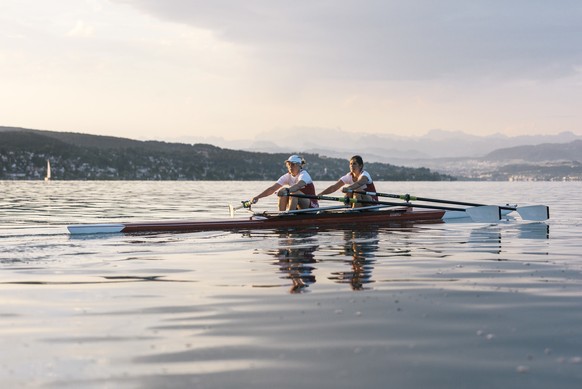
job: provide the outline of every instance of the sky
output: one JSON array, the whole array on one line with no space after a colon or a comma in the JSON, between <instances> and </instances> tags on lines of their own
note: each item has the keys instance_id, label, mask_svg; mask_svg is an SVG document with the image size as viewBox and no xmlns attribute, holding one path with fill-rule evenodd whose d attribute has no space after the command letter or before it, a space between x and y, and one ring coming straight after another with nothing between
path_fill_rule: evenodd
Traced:
<instances>
[{"instance_id":1,"label":"sky","mask_svg":"<svg viewBox=\"0 0 582 389\"><path fill-rule=\"evenodd\" d=\"M68 131L142 139L172 140L182 137L220 137L228 140L254 138L269 132L309 136L308 128L420 137L434 128L477 135L503 134L509 136L559 133L567 130L582 135L582 1L576 0L234 0L1 0L0 5L0 125L59 131Z\"/></svg>"}]
</instances>

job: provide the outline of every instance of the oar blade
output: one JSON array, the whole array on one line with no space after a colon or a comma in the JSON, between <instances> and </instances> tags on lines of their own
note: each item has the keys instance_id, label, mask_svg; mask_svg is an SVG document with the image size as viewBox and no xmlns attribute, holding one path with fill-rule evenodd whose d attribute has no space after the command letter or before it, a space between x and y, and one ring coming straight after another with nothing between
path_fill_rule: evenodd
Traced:
<instances>
[{"instance_id":1,"label":"oar blade","mask_svg":"<svg viewBox=\"0 0 582 389\"><path fill-rule=\"evenodd\" d=\"M466 211L460 211L462 210L457 211L453 211L447 210L442 218L444 220L466 219L470 219L470 217L467 213Z\"/></svg>"},{"instance_id":2,"label":"oar blade","mask_svg":"<svg viewBox=\"0 0 582 389\"><path fill-rule=\"evenodd\" d=\"M117 233L121 232L125 228L125 224L82 224L78 225L70 225L66 227L71 235L92 234Z\"/></svg>"},{"instance_id":3,"label":"oar blade","mask_svg":"<svg viewBox=\"0 0 582 389\"><path fill-rule=\"evenodd\" d=\"M467 208L465 211L473 221L478 222L488 223L497 222L501 219L501 211L499 206L489 205L484 206L480 206Z\"/></svg>"},{"instance_id":4,"label":"oar blade","mask_svg":"<svg viewBox=\"0 0 582 389\"><path fill-rule=\"evenodd\" d=\"M230 217L233 218L235 213L235 208L231 205L230 204L228 205Z\"/></svg>"},{"instance_id":5,"label":"oar blade","mask_svg":"<svg viewBox=\"0 0 582 389\"><path fill-rule=\"evenodd\" d=\"M549 207L544 205L533 205L529 206L525 206L517 207L516 211L517 211L520 216L523 220L538 221L544 221L549 219Z\"/></svg>"}]
</instances>

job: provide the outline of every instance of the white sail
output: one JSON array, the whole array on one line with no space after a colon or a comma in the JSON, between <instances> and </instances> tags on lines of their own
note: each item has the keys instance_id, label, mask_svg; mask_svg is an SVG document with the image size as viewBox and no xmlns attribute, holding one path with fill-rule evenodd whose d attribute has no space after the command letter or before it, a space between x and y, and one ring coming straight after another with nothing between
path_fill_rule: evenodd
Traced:
<instances>
[{"instance_id":1,"label":"white sail","mask_svg":"<svg viewBox=\"0 0 582 389\"><path fill-rule=\"evenodd\" d=\"M50 160L47 160L47 172L45 177L45 181L49 181L51 178L51 173Z\"/></svg>"}]
</instances>

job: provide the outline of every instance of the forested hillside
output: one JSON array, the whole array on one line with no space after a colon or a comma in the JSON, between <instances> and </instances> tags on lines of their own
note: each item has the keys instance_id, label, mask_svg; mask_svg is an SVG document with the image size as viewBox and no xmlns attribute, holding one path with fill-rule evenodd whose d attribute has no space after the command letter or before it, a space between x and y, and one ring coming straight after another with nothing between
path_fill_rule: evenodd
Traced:
<instances>
[{"instance_id":1,"label":"forested hillside","mask_svg":"<svg viewBox=\"0 0 582 389\"><path fill-rule=\"evenodd\" d=\"M286 171L283 161L292 153L302 154L296 150L289 150L288 154L263 153L224 149L206 144L187 144L152 141L139 141L123 138L1 127L0 132L0 179L40 179L46 175L46 161L50 160L53 179L60 180L274 180ZM455 178L436 173L424 168L409 168L380 163L371 163L366 166L376 180L422 180L427 181L450 180ZM328 158L314 154L305 154L306 166L315 180L336 180L348 170L348 159Z\"/></svg>"}]
</instances>

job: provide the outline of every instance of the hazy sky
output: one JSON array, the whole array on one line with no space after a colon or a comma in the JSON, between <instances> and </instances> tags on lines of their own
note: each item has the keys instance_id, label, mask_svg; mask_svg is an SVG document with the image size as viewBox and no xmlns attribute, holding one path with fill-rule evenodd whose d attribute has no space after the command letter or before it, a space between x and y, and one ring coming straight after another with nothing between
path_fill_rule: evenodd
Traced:
<instances>
[{"instance_id":1,"label":"hazy sky","mask_svg":"<svg viewBox=\"0 0 582 389\"><path fill-rule=\"evenodd\" d=\"M250 0L0 0L0 125L129 137L139 139L170 139L182 136L220 136L228 139L251 138L267 130L296 131L301 127L336 128L352 132L387 133L414 136L423 135L431 129L460 130L473 134L551 134L569 130L582 135L582 1L576 0Z\"/></svg>"}]
</instances>

